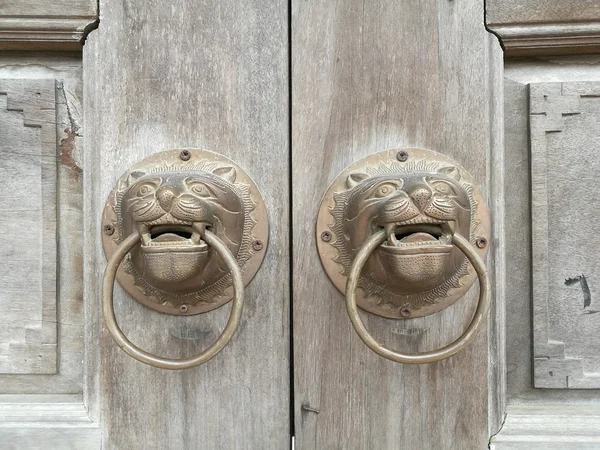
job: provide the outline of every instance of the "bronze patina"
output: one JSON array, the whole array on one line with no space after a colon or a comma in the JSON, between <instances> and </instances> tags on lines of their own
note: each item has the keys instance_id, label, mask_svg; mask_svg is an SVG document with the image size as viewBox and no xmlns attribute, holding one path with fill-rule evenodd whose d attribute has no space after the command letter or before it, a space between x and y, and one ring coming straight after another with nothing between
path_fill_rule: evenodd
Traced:
<instances>
[{"instance_id":1,"label":"bronze patina","mask_svg":"<svg viewBox=\"0 0 600 450\"><path fill-rule=\"evenodd\" d=\"M120 179L107 200L102 222L103 228L115 231L111 234L104 232L102 236L104 250L108 259L128 236L137 233L141 242L129 252L116 273L117 280L129 294L145 305L160 312L178 315L191 315L210 311L230 301L234 297L231 271L221 254L206 242L203 236L208 231L223 243L234 256L246 286L256 273L264 257L268 240L268 224L265 206L258 188L242 168L224 156L209 151L194 149L175 149L154 154L129 169ZM253 242L262 242L260 249Z\"/></svg>"},{"instance_id":2,"label":"bronze patina","mask_svg":"<svg viewBox=\"0 0 600 450\"><path fill-rule=\"evenodd\" d=\"M322 201L317 220L317 244L322 263L329 277L341 292L345 292L347 280L360 249L374 234L383 233L385 237L364 262L364 268L356 282L358 289L355 302L363 309L384 317L402 319L424 316L441 310L452 304L467 292L478 275L463 251L453 244L453 237L460 235L473 245L474 254L484 261L488 248L475 245L478 240L490 241L490 219L483 195L469 173L450 158L430 150L407 148L379 152L354 163L341 173L330 186ZM434 227L435 233L428 232L427 227ZM325 232L330 239L321 239Z\"/></svg>"}]
</instances>

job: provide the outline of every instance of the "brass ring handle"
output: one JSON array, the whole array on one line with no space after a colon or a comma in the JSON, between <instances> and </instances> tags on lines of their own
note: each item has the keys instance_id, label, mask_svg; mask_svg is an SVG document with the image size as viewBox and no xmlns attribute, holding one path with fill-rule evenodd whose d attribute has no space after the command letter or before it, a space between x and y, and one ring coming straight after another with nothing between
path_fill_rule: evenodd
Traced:
<instances>
[{"instance_id":1,"label":"brass ring handle","mask_svg":"<svg viewBox=\"0 0 600 450\"><path fill-rule=\"evenodd\" d=\"M352 265L346 288L346 302L348 314L355 330L359 336L368 347L376 353L385 358L393 361L408 364L421 364L439 361L454 355L466 347L477 334L487 316L490 304L491 291L488 273L485 264L473 248L469 241L459 234L455 233L452 241L454 245L464 253L475 269L479 277L480 291L478 305L470 324L460 337L453 342L439 349L420 353L402 353L388 348L377 341L370 335L360 318L356 300L356 291L361 272L364 265L374 250L386 240L387 235L384 229L370 236L362 245ZM439 230L434 227L418 226L419 230L438 234Z\"/></svg>"},{"instance_id":2,"label":"brass ring handle","mask_svg":"<svg viewBox=\"0 0 600 450\"><path fill-rule=\"evenodd\" d=\"M148 365L160 368L174 370L191 368L207 362L223 349L231 339L239 323L243 306L244 283L240 269L235 258L227 246L214 234L207 230L202 235L207 244L213 247L225 262L231 271L234 290L233 304L229 319L222 333L212 346L198 354L187 358L179 359L164 358L144 351L131 342L124 334L118 325L115 317L113 301L113 293L115 277L119 266L126 255L134 246L140 242L140 236L136 231L128 236L117 248L108 263L105 271L103 285L103 311L106 324L109 332L120 348L133 358Z\"/></svg>"}]
</instances>

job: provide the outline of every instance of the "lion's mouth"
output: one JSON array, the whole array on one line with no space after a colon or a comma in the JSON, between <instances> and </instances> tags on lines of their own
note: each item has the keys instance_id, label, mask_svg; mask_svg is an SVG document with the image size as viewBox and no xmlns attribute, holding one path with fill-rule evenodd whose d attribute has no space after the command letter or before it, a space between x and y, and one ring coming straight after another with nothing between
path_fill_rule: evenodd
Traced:
<instances>
[{"instance_id":1,"label":"lion's mouth","mask_svg":"<svg viewBox=\"0 0 600 450\"><path fill-rule=\"evenodd\" d=\"M381 246L381 250L387 253L399 256L404 255L413 255L425 253L448 253L453 249L452 238L454 226L453 222L445 222L443 223L415 223L407 225L404 223L391 223L384 225L387 236L386 240ZM423 231L419 228L425 227Z\"/></svg>"},{"instance_id":2,"label":"lion's mouth","mask_svg":"<svg viewBox=\"0 0 600 450\"><path fill-rule=\"evenodd\" d=\"M152 226L147 226L140 230L139 229L142 242L141 248L144 253L186 252L203 253L207 252L207 244L201 237L206 225L199 223L195 223L190 225L174 224L164 224Z\"/></svg>"},{"instance_id":3,"label":"lion's mouth","mask_svg":"<svg viewBox=\"0 0 600 450\"><path fill-rule=\"evenodd\" d=\"M454 226L453 222L433 223L429 221L415 222L408 225L404 223L390 223L383 226L387 235L387 239L379 248L379 255L389 281L395 284L403 294L415 294L435 288L443 283L446 278L448 269L451 265L452 241Z\"/></svg>"},{"instance_id":4,"label":"lion's mouth","mask_svg":"<svg viewBox=\"0 0 600 450\"><path fill-rule=\"evenodd\" d=\"M203 272L211 256L208 245L202 238L206 225L201 223L181 224L163 224L156 225L143 225L139 230L142 242L141 249L141 255L143 263L143 274L157 287L170 289L174 286L185 286L184 282L193 278Z\"/></svg>"}]
</instances>

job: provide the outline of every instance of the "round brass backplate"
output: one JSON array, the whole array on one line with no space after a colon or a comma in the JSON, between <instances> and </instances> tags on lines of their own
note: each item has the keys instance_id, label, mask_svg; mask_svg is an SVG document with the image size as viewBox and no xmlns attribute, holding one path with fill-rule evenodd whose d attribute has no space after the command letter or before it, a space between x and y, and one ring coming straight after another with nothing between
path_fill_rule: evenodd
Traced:
<instances>
[{"instance_id":1,"label":"round brass backplate","mask_svg":"<svg viewBox=\"0 0 600 450\"><path fill-rule=\"evenodd\" d=\"M388 318L403 319L425 316L450 306L467 292L476 279L476 273L465 257L452 243L452 235L457 232L468 239L483 260L486 256L490 240L490 223L489 212L482 193L469 173L452 159L431 150L410 148L383 151L371 155L352 164L339 174L325 193L319 210L316 230L318 251L326 273L337 288L344 294L352 263L364 241L377 231L385 230L389 237L373 254L366 263L358 285L357 303L359 307L374 314ZM440 237L419 231L419 225L440 227Z\"/></svg>"},{"instance_id":2,"label":"round brass backplate","mask_svg":"<svg viewBox=\"0 0 600 450\"><path fill-rule=\"evenodd\" d=\"M144 305L159 312L177 315L192 315L210 311L230 301L233 295L231 274L219 254L202 240L202 229L210 230L230 249L241 269L245 286L252 280L264 259L268 241L268 220L265 204L257 186L246 172L234 162L219 154L201 149L179 148L154 154L135 165L122 175L107 200L102 219L102 241L105 254L108 260L119 244L132 233L139 232L142 243L135 246L117 270L117 280L128 293Z\"/></svg>"}]
</instances>

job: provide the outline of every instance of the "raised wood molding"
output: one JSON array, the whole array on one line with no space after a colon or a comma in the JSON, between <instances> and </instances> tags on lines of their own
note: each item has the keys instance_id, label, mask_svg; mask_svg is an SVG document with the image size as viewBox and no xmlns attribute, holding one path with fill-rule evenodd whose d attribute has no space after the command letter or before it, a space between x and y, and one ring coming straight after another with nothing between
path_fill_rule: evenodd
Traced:
<instances>
[{"instance_id":1,"label":"raised wood molding","mask_svg":"<svg viewBox=\"0 0 600 450\"><path fill-rule=\"evenodd\" d=\"M576 2L568 0L486 0L486 23L489 29L498 35L507 55L595 53L600 51L600 8L594 0L583 0Z\"/></svg>"},{"instance_id":2,"label":"raised wood molding","mask_svg":"<svg viewBox=\"0 0 600 450\"><path fill-rule=\"evenodd\" d=\"M596 449L600 448L600 408L593 406L571 406L563 404L559 405L525 405L509 407L502 429L490 441L490 450L573 450Z\"/></svg>"},{"instance_id":3,"label":"raised wood molding","mask_svg":"<svg viewBox=\"0 0 600 450\"><path fill-rule=\"evenodd\" d=\"M0 447L10 449L45 449L49 448L64 449L83 449L96 450L101 448L101 434L98 424L90 420L80 397L76 396L0 396Z\"/></svg>"},{"instance_id":4,"label":"raised wood molding","mask_svg":"<svg viewBox=\"0 0 600 450\"><path fill-rule=\"evenodd\" d=\"M98 17L97 5L95 0L61 0L49 2L41 2L37 0L8 0L0 4L0 49L50 49L71 50L81 47L81 42L88 30L94 26Z\"/></svg>"}]
</instances>

